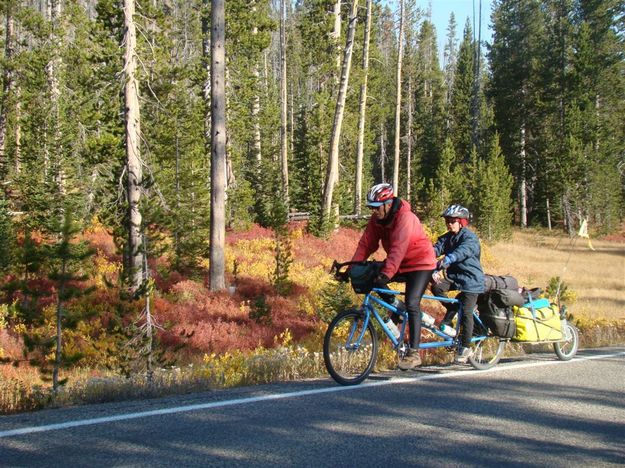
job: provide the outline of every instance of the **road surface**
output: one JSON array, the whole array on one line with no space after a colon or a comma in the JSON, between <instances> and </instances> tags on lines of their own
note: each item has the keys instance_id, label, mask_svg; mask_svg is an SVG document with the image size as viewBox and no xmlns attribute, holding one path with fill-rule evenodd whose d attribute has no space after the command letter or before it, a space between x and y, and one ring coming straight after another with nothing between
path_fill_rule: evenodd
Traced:
<instances>
[{"instance_id":1,"label":"road surface","mask_svg":"<svg viewBox=\"0 0 625 468\"><path fill-rule=\"evenodd\" d=\"M553 353L508 359L492 370L479 372L466 367L434 368L418 372L392 372L376 375L357 387L342 387L328 379L209 392L172 398L79 407L0 417L0 466L346 466L522 466L526 467L625 466L625 347L581 351L572 362L559 362Z\"/></svg>"}]
</instances>

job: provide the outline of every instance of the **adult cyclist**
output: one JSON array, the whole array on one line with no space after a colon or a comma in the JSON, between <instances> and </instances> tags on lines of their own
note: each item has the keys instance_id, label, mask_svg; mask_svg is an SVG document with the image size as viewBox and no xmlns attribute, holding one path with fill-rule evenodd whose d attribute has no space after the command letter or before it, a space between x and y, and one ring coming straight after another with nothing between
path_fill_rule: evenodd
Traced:
<instances>
[{"instance_id":1,"label":"adult cyclist","mask_svg":"<svg viewBox=\"0 0 625 468\"><path fill-rule=\"evenodd\" d=\"M363 261L379 249L380 242L387 255L380 272L374 281L374 287L386 288L388 282L406 282L405 302L409 318L409 350L399 363L399 368L403 370L411 370L421 365L421 359L418 352L421 330L421 315L420 302L436 265L436 260L431 242L426 235L419 219L411 210L410 204L406 201L394 196L393 186L386 183L373 185L367 196L367 206L373 211L351 261Z\"/></svg>"}]
</instances>

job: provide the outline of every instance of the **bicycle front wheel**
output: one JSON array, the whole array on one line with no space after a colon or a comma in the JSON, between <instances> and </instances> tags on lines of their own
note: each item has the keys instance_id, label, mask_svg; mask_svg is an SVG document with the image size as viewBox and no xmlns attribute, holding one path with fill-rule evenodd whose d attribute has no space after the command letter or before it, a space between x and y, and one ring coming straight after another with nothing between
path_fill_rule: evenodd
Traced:
<instances>
[{"instance_id":1,"label":"bicycle front wheel","mask_svg":"<svg viewBox=\"0 0 625 468\"><path fill-rule=\"evenodd\" d=\"M326 367L329 373L336 382L343 385L355 385L361 383L371 372L376 362L378 351L377 335L370 321L365 328L365 315L362 311L355 309L350 309L339 313L332 321L328 327L324 339L323 354Z\"/></svg>"},{"instance_id":2,"label":"bicycle front wheel","mask_svg":"<svg viewBox=\"0 0 625 468\"><path fill-rule=\"evenodd\" d=\"M488 369L496 365L500 360L503 355L506 343L506 340L496 337L488 337L476 343L473 349L473 355L469 358L469 362L475 369L482 370Z\"/></svg>"},{"instance_id":3,"label":"bicycle front wheel","mask_svg":"<svg viewBox=\"0 0 625 468\"><path fill-rule=\"evenodd\" d=\"M560 342L554 343L553 347L558 358L563 361L567 361L573 358L578 349L579 343L579 335L576 327L567 322L566 322L562 331L564 336L564 341Z\"/></svg>"}]
</instances>

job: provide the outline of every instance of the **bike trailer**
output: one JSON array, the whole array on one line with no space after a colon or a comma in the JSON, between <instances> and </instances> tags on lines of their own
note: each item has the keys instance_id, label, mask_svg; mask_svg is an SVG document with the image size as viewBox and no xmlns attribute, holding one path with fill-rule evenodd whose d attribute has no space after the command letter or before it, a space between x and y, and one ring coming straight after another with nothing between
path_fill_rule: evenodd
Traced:
<instances>
[{"instance_id":1,"label":"bike trailer","mask_svg":"<svg viewBox=\"0 0 625 468\"><path fill-rule=\"evenodd\" d=\"M515 341L528 342L551 341L557 341L563 339L560 311L557 305L549 303L547 299L541 299L531 300L521 306L513 306L514 318L516 325L516 333L513 339Z\"/></svg>"}]
</instances>

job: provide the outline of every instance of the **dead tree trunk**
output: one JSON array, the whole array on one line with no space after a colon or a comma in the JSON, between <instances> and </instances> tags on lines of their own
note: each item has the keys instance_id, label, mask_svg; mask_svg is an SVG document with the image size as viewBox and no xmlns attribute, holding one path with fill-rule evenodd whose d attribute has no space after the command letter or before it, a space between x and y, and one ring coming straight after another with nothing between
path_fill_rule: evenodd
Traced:
<instances>
[{"instance_id":1,"label":"dead tree trunk","mask_svg":"<svg viewBox=\"0 0 625 468\"><path fill-rule=\"evenodd\" d=\"M2 100L0 104L0 186L4 185L8 174L9 162L6 153L6 138L8 129L7 126L9 110L9 104L14 84L14 75L11 62L14 54L14 24L13 13L11 10L11 2L7 2L5 41L5 63L10 65L4 67Z\"/></svg>"},{"instance_id":2,"label":"dead tree trunk","mask_svg":"<svg viewBox=\"0 0 625 468\"><path fill-rule=\"evenodd\" d=\"M287 118L287 75L286 52L286 4L285 0L281 0L280 5L280 97L280 160L282 179L282 186L284 199L288 213L289 199L289 183L288 160L288 138L287 129L288 125Z\"/></svg>"},{"instance_id":3,"label":"dead tree trunk","mask_svg":"<svg viewBox=\"0 0 625 468\"><path fill-rule=\"evenodd\" d=\"M364 39L362 68L363 70L363 80L360 89L359 114L357 152L355 182L355 200L354 211L356 215L361 216L363 164L364 154L364 136L366 116L367 91L369 59L369 50L372 9L372 0L367 0L366 19Z\"/></svg>"},{"instance_id":4,"label":"dead tree trunk","mask_svg":"<svg viewBox=\"0 0 625 468\"><path fill-rule=\"evenodd\" d=\"M128 221L128 236L127 265L130 291L136 293L142 282L142 217L140 209L140 203L142 191L142 165L140 149L140 122L139 85L136 75L137 62L136 47L136 30L134 21L135 7L135 0L124 0L125 34L124 38L125 50L125 62L124 66L125 78L125 119L127 174L127 192L129 216Z\"/></svg>"},{"instance_id":5,"label":"dead tree trunk","mask_svg":"<svg viewBox=\"0 0 625 468\"><path fill-rule=\"evenodd\" d=\"M225 289L225 206L226 172L226 135L225 62L225 0L212 0L211 7L211 210L210 233L210 263L209 270L210 290L215 291Z\"/></svg>"},{"instance_id":6,"label":"dead tree trunk","mask_svg":"<svg viewBox=\"0 0 625 468\"><path fill-rule=\"evenodd\" d=\"M349 20L349 26L341 73L341 77L339 91L337 98L333 125L330 143L330 151L327 166L326 182L324 191L322 213L323 220L329 220L332 207L332 202L334 187L338 180L339 144L345 105L346 96L351 66L351 62L357 18L357 12L358 0L353 0Z\"/></svg>"},{"instance_id":7,"label":"dead tree trunk","mask_svg":"<svg viewBox=\"0 0 625 468\"><path fill-rule=\"evenodd\" d=\"M58 190L61 194L65 193L65 177L60 120L61 119L60 104L61 93L60 76L62 64L62 59L60 55L61 45L62 40L61 37L62 29L60 24L62 8L61 0L49 0L49 17L52 30L51 37L51 41L53 44L52 55L46 66L50 100L50 113L49 118L51 138L50 153L50 165L51 173Z\"/></svg>"},{"instance_id":8,"label":"dead tree trunk","mask_svg":"<svg viewBox=\"0 0 625 468\"><path fill-rule=\"evenodd\" d=\"M402 75L403 48L404 22L404 0L400 0L400 18L398 40L398 55L396 75L396 96L395 119L395 142L394 153L393 176L393 186L397 194L399 190L399 173L400 151L401 115L401 99L402 95L401 91Z\"/></svg>"}]
</instances>

